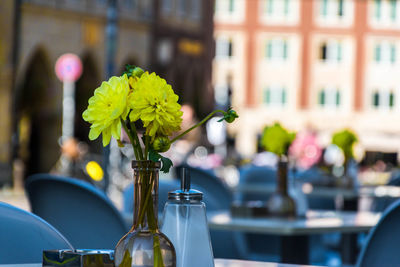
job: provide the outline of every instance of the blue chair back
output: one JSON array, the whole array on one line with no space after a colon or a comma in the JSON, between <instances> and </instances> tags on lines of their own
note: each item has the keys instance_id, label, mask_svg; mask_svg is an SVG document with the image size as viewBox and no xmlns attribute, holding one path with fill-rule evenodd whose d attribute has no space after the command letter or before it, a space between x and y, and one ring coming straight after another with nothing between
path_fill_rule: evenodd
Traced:
<instances>
[{"instance_id":1,"label":"blue chair back","mask_svg":"<svg viewBox=\"0 0 400 267\"><path fill-rule=\"evenodd\" d=\"M160 179L159 182L159 186L158 207L158 213L162 213L163 210L166 202L168 198L168 192L180 189L180 182L176 180L172 180ZM123 193L123 208L124 212L128 213L132 213L133 212L134 190L134 186L132 182L131 184L126 187Z\"/></svg>"},{"instance_id":2,"label":"blue chair back","mask_svg":"<svg viewBox=\"0 0 400 267\"><path fill-rule=\"evenodd\" d=\"M63 235L47 222L35 215L0 201L0 264L13 264L36 263L42 262L42 256L43 250L58 249L73 249L72 245L67 240Z\"/></svg>"},{"instance_id":3,"label":"blue chair back","mask_svg":"<svg viewBox=\"0 0 400 267\"><path fill-rule=\"evenodd\" d=\"M326 173L317 167L313 167L305 171L298 173L295 178L298 182L309 183L317 187L319 186L324 187L329 186L333 186L332 182L332 178ZM335 210L336 205L335 202L335 197L317 196L310 194L306 195L309 209L324 210Z\"/></svg>"},{"instance_id":4,"label":"blue chair back","mask_svg":"<svg viewBox=\"0 0 400 267\"><path fill-rule=\"evenodd\" d=\"M400 242L400 199L386 209L378 223L370 232L359 256L356 267L360 267L399 266L400 260L400 254L397 246Z\"/></svg>"},{"instance_id":5,"label":"blue chair back","mask_svg":"<svg viewBox=\"0 0 400 267\"><path fill-rule=\"evenodd\" d=\"M396 245L400 243L400 199L386 209L378 223L370 232L358 258L356 267L394 266L399 266L400 260L400 254Z\"/></svg>"},{"instance_id":6,"label":"blue chair back","mask_svg":"<svg viewBox=\"0 0 400 267\"><path fill-rule=\"evenodd\" d=\"M77 248L100 249L113 249L121 237L127 233L128 229L120 213L114 206L104 193L89 183L75 179L46 174L39 174L31 176L27 181L26 186L27 193L31 206L32 212L43 218L54 226Z\"/></svg>"},{"instance_id":7,"label":"blue chair back","mask_svg":"<svg viewBox=\"0 0 400 267\"><path fill-rule=\"evenodd\" d=\"M188 169L191 179L192 188L196 188L197 185L204 190L203 193L208 195L213 196L218 200L217 203L214 203L216 209L230 209L233 198L232 192L230 190L220 179L211 173L202 169L189 166L185 164L177 167L176 172L179 182L181 180L182 168Z\"/></svg>"},{"instance_id":8,"label":"blue chair back","mask_svg":"<svg viewBox=\"0 0 400 267\"><path fill-rule=\"evenodd\" d=\"M272 168L273 167L248 165L241 168L240 173L239 187L242 186L251 185L270 186L272 190L269 192L237 192L236 200L245 202L246 201L253 201L258 200L263 201L267 201L274 189L275 189L277 177L276 173L276 169Z\"/></svg>"},{"instance_id":9,"label":"blue chair back","mask_svg":"<svg viewBox=\"0 0 400 267\"><path fill-rule=\"evenodd\" d=\"M374 198L372 205L372 210L378 212L382 212L392 204L398 200L398 198L390 197L385 196L385 197ZM389 186L400 186L400 173L396 172L394 173L393 173L390 179L387 184Z\"/></svg>"}]
</instances>

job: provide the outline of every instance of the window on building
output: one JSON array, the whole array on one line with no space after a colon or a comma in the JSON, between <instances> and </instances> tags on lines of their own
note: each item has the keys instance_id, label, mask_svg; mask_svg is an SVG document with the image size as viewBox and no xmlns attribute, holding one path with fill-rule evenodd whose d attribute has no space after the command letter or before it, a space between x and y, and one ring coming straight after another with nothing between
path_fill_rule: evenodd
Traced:
<instances>
[{"instance_id":1,"label":"window on building","mask_svg":"<svg viewBox=\"0 0 400 267\"><path fill-rule=\"evenodd\" d=\"M216 41L216 57L219 58L232 58L233 56L233 43L231 39L225 38L217 38Z\"/></svg>"},{"instance_id":2,"label":"window on building","mask_svg":"<svg viewBox=\"0 0 400 267\"><path fill-rule=\"evenodd\" d=\"M396 46L394 43L386 42L379 42L381 43L376 43L374 49L374 61L377 63L387 63L394 64L396 63L397 51Z\"/></svg>"},{"instance_id":3,"label":"window on building","mask_svg":"<svg viewBox=\"0 0 400 267\"><path fill-rule=\"evenodd\" d=\"M344 0L338 0L338 16L342 17L344 14Z\"/></svg>"},{"instance_id":4,"label":"window on building","mask_svg":"<svg viewBox=\"0 0 400 267\"><path fill-rule=\"evenodd\" d=\"M201 18L202 6L201 8L202 2L202 0L192 0L191 2L191 6L190 10L191 16L193 19L199 19Z\"/></svg>"},{"instance_id":5,"label":"window on building","mask_svg":"<svg viewBox=\"0 0 400 267\"><path fill-rule=\"evenodd\" d=\"M215 9L217 13L224 14L232 14L236 12L238 8L237 3L238 5L237 0L216 0L215 5Z\"/></svg>"},{"instance_id":6,"label":"window on building","mask_svg":"<svg viewBox=\"0 0 400 267\"><path fill-rule=\"evenodd\" d=\"M339 19L345 15L345 1L343 0L320 0L320 13L321 17L326 18L339 18Z\"/></svg>"},{"instance_id":7,"label":"window on building","mask_svg":"<svg viewBox=\"0 0 400 267\"><path fill-rule=\"evenodd\" d=\"M281 107L286 105L287 101L287 91L285 87L279 86L268 86L264 91L264 100L263 98L264 103L268 105L269 106L276 106Z\"/></svg>"},{"instance_id":8,"label":"window on building","mask_svg":"<svg viewBox=\"0 0 400 267\"><path fill-rule=\"evenodd\" d=\"M395 105L395 95L393 91L392 90L388 90L376 89L372 94L372 106L376 109L393 109Z\"/></svg>"},{"instance_id":9,"label":"window on building","mask_svg":"<svg viewBox=\"0 0 400 267\"><path fill-rule=\"evenodd\" d=\"M296 19L296 15L297 3L298 0L261 0L262 5L261 8L261 15L263 19L267 22L272 22L294 20Z\"/></svg>"},{"instance_id":10,"label":"window on building","mask_svg":"<svg viewBox=\"0 0 400 267\"><path fill-rule=\"evenodd\" d=\"M235 9L235 0L227 0L229 1L228 4L228 9L229 13L234 13Z\"/></svg>"},{"instance_id":11,"label":"window on building","mask_svg":"<svg viewBox=\"0 0 400 267\"><path fill-rule=\"evenodd\" d=\"M384 23L385 25L395 23L397 23L398 3L399 0L374 0L373 3L373 17L375 21L375 22Z\"/></svg>"},{"instance_id":12,"label":"window on building","mask_svg":"<svg viewBox=\"0 0 400 267\"><path fill-rule=\"evenodd\" d=\"M319 93L318 98L318 102L319 106L324 107L336 108L340 106L341 104L341 93L339 89L335 88L331 88L327 87L329 88L322 88Z\"/></svg>"},{"instance_id":13,"label":"window on building","mask_svg":"<svg viewBox=\"0 0 400 267\"><path fill-rule=\"evenodd\" d=\"M381 16L382 8L382 0L374 0L374 15L377 20L380 20Z\"/></svg>"},{"instance_id":14,"label":"window on building","mask_svg":"<svg viewBox=\"0 0 400 267\"><path fill-rule=\"evenodd\" d=\"M183 17L185 17L188 13L188 5L189 1L185 0L178 0L177 3L177 10L178 16Z\"/></svg>"},{"instance_id":15,"label":"window on building","mask_svg":"<svg viewBox=\"0 0 400 267\"><path fill-rule=\"evenodd\" d=\"M162 13L165 15L169 15L172 11L172 0L162 0Z\"/></svg>"},{"instance_id":16,"label":"window on building","mask_svg":"<svg viewBox=\"0 0 400 267\"><path fill-rule=\"evenodd\" d=\"M342 43L337 41L331 41L327 42L322 42L320 46L319 53L319 59L324 62L341 62L343 57L342 53L343 53Z\"/></svg>"},{"instance_id":17,"label":"window on building","mask_svg":"<svg viewBox=\"0 0 400 267\"><path fill-rule=\"evenodd\" d=\"M220 84L216 86L215 87L215 91L214 95L216 103L219 105L223 106L227 105L227 104L229 100L229 95L228 90L229 92L229 88L228 84Z\"/></svg>"},{"instance_id":18,"label":"window on building","mask_svg":"<svg viewBox=\"0 0 400 267\"><path fill-rule=\"evenodd\" d=\"M288 16L293 0L266 0L264 6L264 12L269 15L271 16L275 15L284 16Z\"/></svg>"},{"instance_id":19,"label":"window on building","mask_svg":"<svg viewBox=\"0 0 400 267\"><path fill-rule=\"evenodd\" d=\"M374 107L378 107L379 105L379 94L378 92L374 92L373 95L372 103Z\"/></svg>"},{"instance_id":20,"label":"window on building","mask_svg":"<svg viewBox=\"0 0 400 267\"><path fill-rule=\"evenodd\" d=\"M131 9L132 8L136 8L137 1L135 0L124 0L124 3L123 1L125 8Z\"/></svg>"},{"instance_id":21,"label":"window on building","mask_svg":"<svg viewBox=\"0 0 400 267\"><path fill-rule=\"evenodd\" d=\"M275 39L271 39L267 41L265 51L265 55L268 60L280 60L284 61L288 59L288 41L285 39L277 38Z\"/></svg>"},{"instance_id":22,"label":"window on building","mask_svg":"<svg viewBox=\"0 0 400 267\"><path fill-rule=\"evenodd\" d=\"M392 21L396 21L397 15L397 0L390 0L390 16L392 20Z\"/></svg>"}]
</instances>

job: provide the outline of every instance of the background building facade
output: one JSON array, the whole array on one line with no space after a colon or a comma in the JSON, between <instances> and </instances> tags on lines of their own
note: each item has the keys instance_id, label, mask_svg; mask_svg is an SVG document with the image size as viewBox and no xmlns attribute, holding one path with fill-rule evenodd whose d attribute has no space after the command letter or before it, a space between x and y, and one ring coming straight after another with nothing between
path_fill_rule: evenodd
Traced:
<instances>
[{"instance_id":1,"label":"background building facade","mask_svg":"<svg viewBox=\"0 0 400 267\"><path fill-rule=\"evenodd\" d=\"M212 111L214 106L211 79L212 60L214 55L213 20L214 0L155 0L155 7L154 20L152 26L152 33L153 39L151 51L151 68L159 74L167 79L172 85L175 91L180 97L180 102L192 105L198 117L202 117L206 114Z\"/></svg>"},{"instance_id":2,"label":"background building facade","mask_svg":"<svg viewBox=\"0 0 400 267\"><path fill-rule=\"evenodd\" d=\"M16 173L23 177L38 172L48 172L53 168L60 156L59 138L61 134L62 118L62 84L56 77L54 68L57 58L65 53L74 53L81 58L83 65L83 74L76 83L75 102L75 118L74 137L89 144L91 153L103 154L100 140L93 142L88 140L89 125L82 120L81 115L87 105L88 99L96 88L110 75L107 54L110 47L115 51L112 61L114 74L122 73L126 64L133 64L152 71L156 71L170 82L181 97L181 103L188 103L195 107L200 116L213 108L213 91L211 85L211 64L214 51L213 32L213 15L214 1L190 0L192 1L168 0L5 0L0 3L0 90L0 185L11 182ZM116 39L111 42L106 38L111 29L106 17L112 15L111 3L116 3L117 13Z\"/></svg>"},{"instance_id":3,"label":"background building facade","mask_svg":"<svg viewBox=\"0 0 400 267\"><path fill-rule=\"evenodd\" d=\"M329 143L331 132L346 127L351 128L359 135L361 144L365 150L398 153L400 149L400 124L395 122L399 120L400 111L399 93L400 49L400 1L378 0L259 0L255 1L235 0L217 0L214 19L215 23L216 55L213 65L213 83L215 87L216 100L222 96L223 101L228 81L232 85L233 97L233 106L238 109L241 118L231 131L237 138L237 147L248 156L256 150L257 136L265 125L277 121L294 130L311 128L320 132L321 142L325 144Z\"/></svg>"}]
</instances>

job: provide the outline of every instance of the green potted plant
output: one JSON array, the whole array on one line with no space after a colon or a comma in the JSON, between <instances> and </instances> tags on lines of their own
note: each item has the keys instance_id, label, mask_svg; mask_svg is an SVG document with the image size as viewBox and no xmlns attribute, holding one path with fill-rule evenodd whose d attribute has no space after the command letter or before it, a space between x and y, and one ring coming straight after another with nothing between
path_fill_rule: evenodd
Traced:
<instances>
[{"instance_id":1,"label":"green potted plant","mask_svg":"<svg viewBox=\"0 0 400 267\"><path fill-rule=\"evenodd\" d=\"M348 187L353 187L354 185L353 180L350 176L348 172L349 164L354 157L353 145L358 142L358 138L354 132L348 129L344 129L336 132L333 134L331 143L337 146L343 153L344 158L343 167L344 169L342 177L339 178L338 184L339 186Z\"/></svg>"},{"instance_id":2,"label":"green potted plant","mask_svg":"<svg viewBox=\"0 0 400 267\"><path fill-rule=\"evenodd\" d=\"M294 200L288 195L288 150L296 135L295 133L291 133L284 128L278 123L264 128L261 140L261 145L265 150L273 153L278 156L277 175L277 189L271 196L267 202L268 211L271 215L281 217L294 217L296 214L296 206Z\"/></svg>"}]
</instances>

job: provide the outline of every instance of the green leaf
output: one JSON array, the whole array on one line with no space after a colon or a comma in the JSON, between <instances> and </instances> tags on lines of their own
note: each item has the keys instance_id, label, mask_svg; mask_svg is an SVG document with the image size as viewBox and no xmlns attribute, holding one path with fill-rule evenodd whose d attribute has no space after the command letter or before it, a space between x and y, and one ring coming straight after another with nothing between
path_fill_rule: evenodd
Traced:
<instances>
[{"instance_id":1,"label":"green leaf","mask_svg":"<svg viewBox=\"0 0 400 267\"><path fill-rule=\"evenodd\" d=\"M154 162L158 162L160 159L162 163L161 171L165 173L168 173L170 169L173 165L172 161L168 158L161 155L152 148L150 148L149 153L149 159Z\"/></svg>"}]
</instances>

